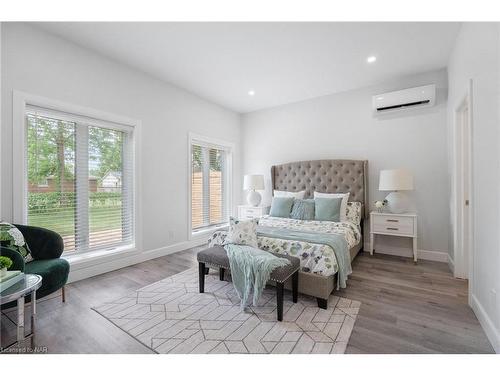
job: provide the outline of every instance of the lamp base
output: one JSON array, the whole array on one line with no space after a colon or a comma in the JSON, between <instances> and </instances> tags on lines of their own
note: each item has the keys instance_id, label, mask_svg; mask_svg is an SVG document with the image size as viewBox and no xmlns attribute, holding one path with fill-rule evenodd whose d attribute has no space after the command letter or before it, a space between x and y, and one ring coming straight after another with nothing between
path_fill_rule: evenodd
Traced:
<instances>
[{"instance_id":1,"label":"lamp base","mask_svg":"<svg viewBox=\"0 0 500 375\"><path fill-rule=\"evenodd\" d=\"M261 202L261 198L262 200L260 193L256 191L250 191L247 196L247 202L250 206L254 206L254 207L258 206Z\"/></svg>"},{"instance_id":2,"label":"lamp base","mask_svg":"<svg viewBox=\"0 0 500 375\"><path fill-rule=\"evenodd\" d=\"M389 211L389 212L393 213L398 214L404 213L408 211L408 201L407 197L404 193L396 191L392 192L385 198L387 202L387 207Z\"/></svg>"}]
</instances>

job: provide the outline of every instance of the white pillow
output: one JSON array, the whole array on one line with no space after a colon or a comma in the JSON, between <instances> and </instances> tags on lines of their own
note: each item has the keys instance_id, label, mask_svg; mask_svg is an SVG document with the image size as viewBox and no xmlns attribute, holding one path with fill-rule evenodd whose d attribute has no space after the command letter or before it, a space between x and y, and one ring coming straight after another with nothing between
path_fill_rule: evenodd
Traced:
<instances>
[{"instance_id":1,"label":"white pillow","mask_svg":"<svg viewBox=\"0 0 500 375\"><path fill-rule=\"evenodd\" d=\"M292 197L296 199L304 199L305 194L305 190L297 192L284 191L274 190L274 197L288 197L288 198Z\"/></svg>"},{"instance_id":2,"label":"white pillow","mask_svg":"<svg viewBox=\"0 0 500 375\"><path fill-rule=\"evenodd\" d=\"M320 193L315 191L314 194L314 198L342 198L342 200L340 210L340 221L347 221L347 204L350 193Z\"/></svg>"}]
</instances>

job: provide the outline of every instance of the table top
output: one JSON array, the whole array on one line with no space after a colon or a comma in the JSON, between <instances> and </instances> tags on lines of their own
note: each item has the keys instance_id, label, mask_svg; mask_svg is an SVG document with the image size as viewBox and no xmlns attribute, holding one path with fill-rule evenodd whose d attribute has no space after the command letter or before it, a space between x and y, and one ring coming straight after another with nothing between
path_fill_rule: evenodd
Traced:
<instances>
[{"instance_id":1,"label":"table top","mask_svg":"<svg viewBox=\"0 0 500 375\"><path fill-rule=\"evenodd\" d=\"M40 275L32 274L25 274L24 278L4 291L0 292L0 305L14 301L18 299L23 296L25 296L35 290L39 289L41 285L42 281L42 277Z\"/></svg>"},{"instance_id":2,"label":"table top","mask_svg":"<svg viewBox=\"0 0 500 375\"><path fill-rule=\"evenodd\" d=\"M397 214L385 211L381 212L375 211L371 211L370 213L371 215L390 216L401 216L412 217L416 217L418 213L414 212L408 212Z\"/></svg>"}]
</instances>

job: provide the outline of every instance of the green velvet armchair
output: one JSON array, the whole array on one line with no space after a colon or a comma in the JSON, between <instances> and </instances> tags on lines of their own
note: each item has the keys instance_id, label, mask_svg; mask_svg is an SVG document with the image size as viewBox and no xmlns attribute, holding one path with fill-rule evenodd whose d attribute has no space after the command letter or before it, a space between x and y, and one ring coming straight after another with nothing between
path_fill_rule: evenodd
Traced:
<instances>
[{"instance_id":1,"label":"green velvet armchair","mask_svg":"<svg viewBox=\"0 0 500 375\"><path fill-rule=\"evenodd\" d=\"M60 258L64 248L63 240L59 234L50 230L43 228L14 224L22 233L29 247L34 260L26 264L22 257L18 252L0 246L0 255L9 257L14 262L9 270L20 270L26 273L37 274L42 276L42 284L36 295L38 299L50 294L62 288L62 299L65 303L65 294L64 287L68 278L70 267L68 262L64 259Z\"/></svg>"}]
</instances>

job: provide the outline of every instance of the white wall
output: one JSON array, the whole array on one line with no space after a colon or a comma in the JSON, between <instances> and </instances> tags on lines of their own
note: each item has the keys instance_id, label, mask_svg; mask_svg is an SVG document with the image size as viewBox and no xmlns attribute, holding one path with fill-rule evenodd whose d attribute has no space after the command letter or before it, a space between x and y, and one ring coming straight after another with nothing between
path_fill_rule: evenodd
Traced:
<instances>
[{"instance_id":1,"label":"white wall","mask_svg":"<svg viewBox=\"0 0 500 375\"><path fill-rule=\"evenodd\" d=\"M472 289L470 297L472 306L494 346L500 352L499 341L500 319L499 297L493 291L500 292L500 213L500 176L499 169L500 153L499 110L500 101L499 88L500 47L499 26L495 23L464 23L461 29L449 61L448 73L449 81L449 108L448 113L450 172L453 165L452 154L452 135L454 111L466 91L469 80L473 80L472 95L472 108L473 122L472 126L473 192L472 199L474 236ZM451 211L453 218L454 206Z\"/></svg>"},{"instance_id":2,"label":"white wall","mask_svg":"<svg viewBox=\"0 0 500 375\"><path fill-rule=\"evenodd\" d=\"M243 115L243 173L263 173L266 177L266 192L263 200L270 203L270 167L274 164L303 160L336 158L367 159L369 163L369 198L371 206L375 200L384 198L387 193L378 191L378 175L380 169L403 167L409 168L414 174L415 190L412 194L419 216L419 248L440 253L424 253L435 260L445 260L448 249L448 220L449 210L446 143L446 95L447 85L446 72L442 70L403 78L379 86L341 93ZM436 83L438 90L438 99L436 107L411 111L378 119L372 116L371 96L382 92L431 83ZM385 237L377 241L377 251L410 256L410 241L406 239Z\"/></svg>"},{"instance_id":3,"label":"white wall","mask_svg":"<svg viewBox=\"0 0 500 375\"><path fill-rule=\"evenodd\" d=\"M11 220L13 200L12 171L12 111L13 89L140 120L142 121L142 179L141 183L142 199L142 223L143 239L142 250L160 249L187 240L188 236L188 187L188 161L187 144L189 131L236 143L236 154L234 158L234 185L233 196L238 203L241 191L240 158L240 116L235 113L201 99L187 92L54 36L25 24L13 23L3 23L2 42L2 126L1 131L2 219Z\"/></svg>"},{"instance_id":4,"label":"white wall","mask_svg":"<svg viewBox=\"0 0 500 375\"><path fill-rule=\"evenodd\" d=\"M2 22L0 22L0 171L1 171L2 170L1 165L2 167L2 139L1 135L2 123L2 90L1 90L2 72ZM0 172L0 220L1 220L2 216L2 183L3 179L2 178L2 173Z\"/></svg>"}]
</instances>

